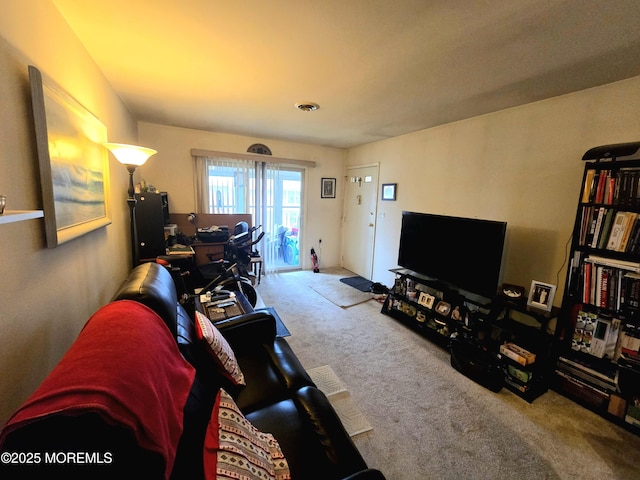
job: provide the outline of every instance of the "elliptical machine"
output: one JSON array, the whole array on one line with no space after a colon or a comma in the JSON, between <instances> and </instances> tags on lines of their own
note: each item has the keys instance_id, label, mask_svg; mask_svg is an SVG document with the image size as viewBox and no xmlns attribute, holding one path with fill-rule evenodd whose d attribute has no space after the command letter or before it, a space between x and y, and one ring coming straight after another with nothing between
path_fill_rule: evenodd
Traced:
<instances>
[{"instance_id":1,"label":"elliptical machine","mask_svg":"<svg viewBox=\"0 0 640 480\"><path fill-rule=\"evenodd\" d=\"M189 270L181 269L178 262L172 263L172 258L160 257L156 260L169 269L180 292L182 297L194 295L197 290L200 295L208 292L217 293L223 290L242 292L251 305L255 307L257 300L257 294L251 280L253 274L250 270L250 260L253 253L253 246L259 243L265 234L261 232L255 240L251 239L253 235L261 226L249 228L247 222L239 222L234 228L234 233L226 242L222 259L215 260L213 254L209 254L210 263L197 268L193 268Z\"/></svg>"}]
</instances>

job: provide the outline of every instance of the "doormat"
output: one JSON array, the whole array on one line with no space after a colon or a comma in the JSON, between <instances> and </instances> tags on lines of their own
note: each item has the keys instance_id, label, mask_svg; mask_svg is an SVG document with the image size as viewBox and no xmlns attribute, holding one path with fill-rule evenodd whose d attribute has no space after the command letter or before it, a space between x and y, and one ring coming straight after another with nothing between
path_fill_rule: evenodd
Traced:
<instances>
[{"instance_id":1,"label":"doormat","mask_svg":"<svg viewBox=\"0 0 640 480\"><path fill-rule=\"evenodd\" d=\"M291 335L291 334L280 318L276 311L273 307L264 307L255 311L264 311L270 313L274 318L276 322L276 336L281 337L286 337Z\"/></svg>"},{"instance_id":2,"label":"doormat","mask_svg":"<svg viewBox=\"0 0 640 480\"><path fill-rule=\"evenodd\" d=\"M322 366L307 371L318 388L326 395L341 421L346 431L351 437L369 431L373 429L366 418L356 406L344 384L333 371L329 365Z\"/></svg>"},{"instance_id":3,"label":"doormat","mask_svg":"<svg viewBox=\"0 0 640 480\"><path fill-rule=\"evenodd\" d=\"M341 278L340 281L363 292L370 292L373 282L360 276Z\"/></svg>"}]
</instances>

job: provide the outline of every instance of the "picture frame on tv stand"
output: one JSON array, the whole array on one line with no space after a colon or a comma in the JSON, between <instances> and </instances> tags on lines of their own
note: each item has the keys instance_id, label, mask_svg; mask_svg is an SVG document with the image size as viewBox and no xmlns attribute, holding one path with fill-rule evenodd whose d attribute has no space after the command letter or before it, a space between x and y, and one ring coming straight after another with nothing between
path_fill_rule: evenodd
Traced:
<instances>
[{"instance_id":1,"label":"picture frame on tv stand","mask_svg":"<svg viewBox=\"0 0 640 480\"><path fill-rule=\"evenodd\" d=\"M545 312L551 311L556 289L556 285L555 285L533 280L530 289L528 299L527 306L531 308L541 310Z\"/></svg>"},{"instance_id":2,"label":"picture frame on tv stand","mask_svg":"<svg viewBox=\"0 0 640 480\"><path fill-rule=\"evenodd\" d=\"M420 294L418 300L418 304L425 307L431 310L433 306L435 301L435 296L429 294L425 292L420 292Z\"/></svg>"}]
</instances>

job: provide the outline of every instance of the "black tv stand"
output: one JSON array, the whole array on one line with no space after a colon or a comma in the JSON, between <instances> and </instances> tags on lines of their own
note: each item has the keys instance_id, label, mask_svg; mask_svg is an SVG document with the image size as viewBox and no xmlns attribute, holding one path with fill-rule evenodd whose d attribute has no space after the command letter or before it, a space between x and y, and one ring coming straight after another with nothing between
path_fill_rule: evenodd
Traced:
<instances>
[{"instance_id":1,"label":"black tv stand","mask_svg":"<svg viewBox=\"0 0 640 480\"><path fill-rule=\"evenodd\" d=\"M443 348L448 349L452 353L451 365L462 373L494 391L500 390L503 386L530 402L546 391L552 372L551 354L554 335L549 329L549 321L557 316L559 309L555 308L549 313L535 310L528 310L526 304L497 296L490 299L467 293L451 285L406 269L400 268L390 270L397 275L382 308L382 313L395 319ZM535 355L535 361L522 365L505 355L504 344L512 343Z\"/></svg>"},{"instance_id":2,"label":"black tv stand","mask_svg":"<svg viewBox=\"0 0 640 480\"><path fill-rule=\"evenodd\" d=\"M394 318L443 347L448 347L450 334L459 330L470 330L477 321L491 316L491 301L476 297L468 298L459 290L453 286L441 281L404 268L390 269L396 276L395 281L382 308L382 312Z\"/></svg>"}]
</instances>

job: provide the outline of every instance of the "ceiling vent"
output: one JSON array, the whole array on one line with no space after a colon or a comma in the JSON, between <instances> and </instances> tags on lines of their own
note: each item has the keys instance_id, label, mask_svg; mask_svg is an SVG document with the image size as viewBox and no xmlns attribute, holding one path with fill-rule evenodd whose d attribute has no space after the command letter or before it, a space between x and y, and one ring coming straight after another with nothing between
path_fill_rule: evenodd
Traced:
<instances>
[{"instance_id":1,"label":"ceiling vent","mask_svg":"<svg viewBox=\"0 0 640 480\"><path fill-rule=\"evenodd\" d=\"M318 104L311 102L303 102L299 103L296 103L295 106L298 109L306 112L310 112L318 110L320 108Z\"/></svg>"}]
</instances>

